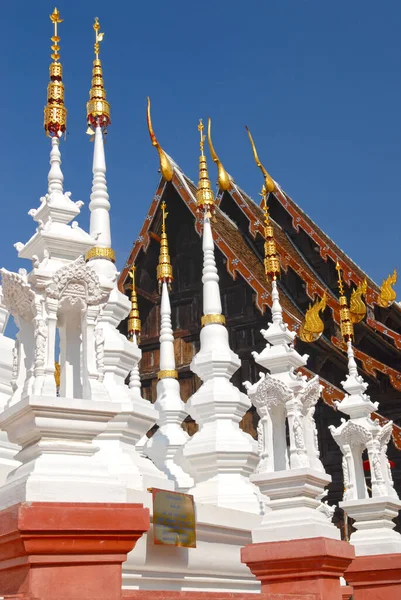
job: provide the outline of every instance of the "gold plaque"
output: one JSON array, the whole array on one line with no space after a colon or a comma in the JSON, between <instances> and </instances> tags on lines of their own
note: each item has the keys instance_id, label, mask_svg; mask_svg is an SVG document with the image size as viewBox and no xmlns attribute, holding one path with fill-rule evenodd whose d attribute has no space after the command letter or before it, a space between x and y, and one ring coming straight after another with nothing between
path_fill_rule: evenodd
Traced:
<instances>
[{"instance_id":1,"label":"gold plaque","mask_svg":"<svg viewBox=\"0 0 401 600\"><path fill-rule=\"evenodd\" d=\"M153 500L153 528L154 544L192 548L196 548L196 533L195 512L193 496L186 494L153 488L151 489Z\"/></svg>"}]
</instances>

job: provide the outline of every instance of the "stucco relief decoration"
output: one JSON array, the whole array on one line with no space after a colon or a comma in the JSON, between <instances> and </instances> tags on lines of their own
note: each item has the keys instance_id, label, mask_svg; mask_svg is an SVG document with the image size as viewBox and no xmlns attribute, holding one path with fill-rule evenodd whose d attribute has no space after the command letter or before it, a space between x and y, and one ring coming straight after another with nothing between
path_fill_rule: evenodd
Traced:
<instances>
[{"instance_id":1,"label":"stucco relief decoration","mask_svg":"<svg viewBox=\"0 0 401 600\"><path fill-rule=\"evenodd\" d=\"M52 280L46 288L47 297L59 300L63 298L68 298L71 304L75 304L79 299L89 305L96 305L102 303L107 299L108 293L101 289L98 276L93 269L86 264L82 256L72 263L58 270L54 275Z\"/></svg>"},{"instance_id":2,"label":"stucco relief decoration","mask_svg":"<svg viewBox=\"0 0 401 600\"><path fill-rule=\"evenodd\" d=\"M25 269L20 269L19 273L11 272L4 268L0 270L2 277L2 283L4 303L12 316L17 317L19 316L28 321L32 319L33 315L33 307L34 293L27 281L27 275Z\"/></svg>"},{"instance_id":3,"label":"stucco relief decoration","mask_svg":"<svg viewBox=\"0 0 401 600\"><path fill-rule=\"evenodd\" d=\"M94 332L95 342L95 347L96 359L97 369L100 374L104 374L104 348L105 338L103 333L103 329L97 326Z\"/></svg>"},{"instance_id":4,"label":"stucco relief decoration","mask_svg":"<svg viewBox=\"0 0 401 600\"><path fill-rule=\"evenodd\" d=\"M244 384L248 392L249 397L256 408L259 415L267 414L268 410L272 407L281 404L285 405L292 397L292 392L285 384L269 375L270 374L260 374L260 379L256 384L252 385L248 382L245 382Z\"/></svg>"},{"instance_id":5,"label":"stucco relief decoration","mask_svg":"<svg viewBox=\"0 0 401 600\"><path fill-rule=\"evenodd\" d=\"M38 319L36 324L34 338L35 336L35 367L41 367L45 366L48 331L45 320L43 319Z\"/></svg>"}]
</instances>

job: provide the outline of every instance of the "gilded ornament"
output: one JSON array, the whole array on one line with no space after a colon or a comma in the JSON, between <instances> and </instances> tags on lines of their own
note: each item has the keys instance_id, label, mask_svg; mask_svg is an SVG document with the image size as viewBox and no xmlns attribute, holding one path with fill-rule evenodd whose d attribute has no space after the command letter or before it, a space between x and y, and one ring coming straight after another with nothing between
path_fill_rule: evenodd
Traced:
<instances>
[{"instance_id":1,"label":"gilded ornament","mask_svg":"<svg viewBox=\"0 0 401 600\"><path fill-rule=\"evenodd\" d=\"M100 46L105 34L100 32L100 26L97 16L93 27L95 34L95 42L94 46L95 60L93 61L92 84L89 95L90 98L87 104L87 116L88 128L87 133L93 135L92 127L95 128L99 126L106 130L111 121L110 116L110 106L106 99L106 93L104 86L103 74L101 61L99 58Z\"/></svg>"},{"instance_id":2,"label":"gilded ornament","mask_svg":"<svg viewBox=\"0 0 401 600\"><path fill-rule=\"evenodd\" d=\"M383 282L379 294L377 303L380 307L384 308L388 308L395 301L396 297L396 293L393 287L397 281L397 272L395 268L393 274L388 276Z\"/></svg>"},{"instance_id":3,"label":"gilded ornament","mask_svg":"<svg viewBox=\"0 0 401 600\"><path fill-rule=\"evenodd\" d=\"M226 191L231 188L231 181L229 176L219 159L215 151L212 143L211 134L211 120L209 116L208 121L208 141L210 153L213 161L216 163L218 171L218 185L220 189Z\"/></svg>"},{"instance_id":4,"label":"gilded ornament","mask_svg":"<svg viewBox=\"0 0 401 600\"><path fill-rule=\"evenodd\" d=\"M154 133L151 117L151 104L149 96L147 99L148 103L147 108L147 121L149 133L151 140L152 144L157 150L159 155L160 167L161 172L163 177L166 181L171 181L173 177L174 171L173 167L170 161L158 142Z\"/></svg>"},{"instance_id":5,"label":"gilded ornament","mask_svg":"<svg viewBox=\"0 0 401 600\"><path fill-rule=\"evenodd\" d=\"M114 263L116 259L114 250L112 248L100 247L96 247L98 246L92 248L86 253L85 258L86 262L93 259L104 259L109 260Z\"/></svg>"},{"instance_id":6,"label":"gilded ornament","mask_svg":"<svg viewBox=\"0 0 401 600\"><path fill-rule=\"evenodd\" d=\"M129 272L129 275L132 281L131 296L131 308L128 319L128 337L132 342L136 335L138 339L141 331L141 322L139 312L138 302L135 283L135 278L136 266L133 264Z\"/></svg>"},{"instance_id":7,"label":"gilded ornament","mask_svg":"<svg viewBox=\"0 0 401 600\"><path fill-rule=\"evenodd\" d=\"M274 192L275 188L275 183L262 164L259 159L255 145L251 134L247 126L246 128L252 148L253 153L255 162L262 172L264 176L265 180L265 188L268 193Z\"/></svg>"},{"instance_id":8,"label":"gilded ornament","mask_svg":"<svg viewBox=\"0 0 401 600\"><path fill-rule=\"evenodd\" d=\"M265 185L263 185L261 194L262 198L262 202L261 206L264 212L264 236L265 234L264 252L265 256L264 261L265 273L267 277L271 277L274 281L280 273L280 260L277 251L274 236L274 231L270 221L267 203L267 191Z\"/></svg>"},{"instance_id":9,"label":"gilded ornament","mask_svg":"<svg viewBox=\"0 0 401 600\"><path fill-rule=\"evenodd\" d=\"M170 289L173 280L173 276L172 267L170 259L166 229L166 220L168 213L166 210L166 203L163 201L161 205L162 215L162 229L160 245L160 249L159 262L157 268L157 278L159 286L159 293L161 290L162 283L167 283Z\"/></svg>"},{"instance_id":10,"label":"gilded ornament","mask_svg":"<svg viewBox=\"0 0 401 600\"><path fill-rule=\"evenodd\" d=\"M50 17L54 27L54 32L51 38L52 43L51 48L52 50L51 57L53 61L50 66L50 80L47 90L47 103L44 112L44 128L47 136L56 137L61 137L66 130L67 109L64 105L64 85L62 79L62 66L59 62L60 57L59 46L60 37L58 35L58 24L63 22L56 7Z\"/></svg>"},{"instance_id":11,"label":"gilded ornament","mask_svg":"<svg viewBox=\"0 0 401 600\"><path fill-rule=\"evenodd\" d=\"M367 310L366 305L362 299L362 296L365 296L367 291L367 279L365 278L352 292L350 302L350 306L351 320L353 324L361 322L365 316Z\"/></svg>"},{"instance_id":12,"label":"gilded ornament","mask_svg":"<svg viewBox=\"0 0 401 600\"><path fill-rule=\"evenodd\" d=\"M340 312L340 326L342 337L345 342L353 341L354 337L354 333L353 324L351 319L351 315L346 296L345 296L343 283L341 275L341 268L338 262L336 264L336 269L338 273L338 280L340 296L339 298Z\"/></svg>"},{"instance_id":13,"label":"gilded ornament","mask_svg":"<svg viewBox=\"0 0 401 600\"><path fill-rule=\"evenodd\" d=\"M178 379L178 374L177 370L169 369L167 370L162 370L158 372L157 376L159 380L166 378L171 378Z\"/></svg>"},{"instance_id":14,"label":"gilded ornament","mask_svg":"<svg viewBox=\"0 0 401 600\"><path fill-rule=\"evenodd\" d=\"M324 323L321 318L319 313L325 310L327 302L327 297L325 293L322 298L318 298L312 306L310 304L300 328L299 336L302 341L309 343L317 341L321 336L324 330Z\"/></svg>"},{"instance_id":15,"label":"gilded ornament","mask_svg":"<svg viewBox=\"0 0 401 600\"><path fill-rule=\"evenodd\" d=\"M205 212L207 216L214 211L214 194L211 188L211 185L208 173L206 157L204 154L204 145L205 137L203 133L204 126L201 118L198 126L198 130L200 133L200 148L199 171L199 175L198 188L196 193L197 203L197 209Z\"/></svg>"},{"instance_id":16,"label":"gilded ornament","mask_svg":"<svg viewBox=\"0 0 401 600\"><path fill-rule=\"evenodd\" d=\"M206 314L201 317L201 326L203 327L210 324L217 324L224 325L226 324L226 320L223 314Z\"/></svg>"},{"instance_id":17,"label":"gilded ornament","mask_svg":"<svg viewBox=\"0 0 401 600\"><path fill-rule=\"evenodd\" d=\"M60 386L60 363L56 361L55 362L55 367L54 376L56 384L56 388L59 388Z\"/></svg>"}]
</instances>

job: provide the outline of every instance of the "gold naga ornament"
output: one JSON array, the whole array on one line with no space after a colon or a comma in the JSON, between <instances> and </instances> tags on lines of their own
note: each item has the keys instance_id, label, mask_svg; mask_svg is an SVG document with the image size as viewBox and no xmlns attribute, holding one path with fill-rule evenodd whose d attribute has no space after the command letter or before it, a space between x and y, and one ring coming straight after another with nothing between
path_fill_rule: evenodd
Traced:
<instances>
[{"instance_id":1,"label":"gold naga ornament","mask_svg":"<svg viewBox=\"0 0 401 600\"><path fill-rule=\"evenodd\" d=\"M262 201L261 207L264 212L264 235L265 239L264 246L264 250L265 256L264 261L265 275L275 281L280 274L280 262L276 247L273 226L271 225L267 202L267 196L268 192L264 184L261 191Z\"/></svg>"},{"instance_id":2,"label":"gold naga ornament","mask_svg":"<svg viewBox=\"0 0 401 600\"><path fill-rule=\"evenodd\" d=\"M365 296L367 292L367 280L366 278L361 282L360 282L356 289L353 290L351 294L350 305L350 311L352 323L355 324L361 322L365 316L367 311L366 305L364 301L362 300L362 296Z\"/></svg>"},{"instance_id":3,"label":"gold naga ornament","mask_svg":"<svg viewBox=\"0 0 401 600\"><path fill-rule=\"evenodd\" d=\"M128 319L128 339L133 342L136 336L138 343L141 331L141 322L139 312L138 302L136 289L135 282L135 278L136 266L132 265L131 269L129 271L129 275L132 281L131 294L130 301L131 299L131 308Z\"/></svg>"},{"instance_id":4,"label":"gold naga ornament","mask_svg":"<svg viewBox=\"0 0 401 600\"><path fill-rule=\"evenodd\" d=\"M247 125L246 128L252 148L253 153L255 162L262 172L265 180L264 184L267 192L274 192L275 188L275 184L273 180L260 161L257 152L251 133Z\"/></svg>"},{"instance_id":5,"label":"gold naga ornament","mask_svg":"<svg viewBox=\"0 0 401 600\"><path fill-rule=\"evenodd\" d=\"M319 314L325 310L327 303L327 297L325 292L322 298L318 298L313 305L310 304L300 328L299 333L299 338L303 341L309 343L317 341L321 336L324 330L324 323Z\"/></svg>"},{"instance_id":6,"label":"gold naga ornament","mask_svg":"<svg viewBox=\"0 0 401 600\"><path fill-rule=\"evenodd\" d=\"M96 16L93 27L95 34L95 41L94 48L95 58L93 62L92 81L92 85L89 94L89 100L87 103L87 121L88 125L87 134L93 136L95 132L93 128L100 126L105 133L111 122L110 115L110 105L106 99L106 94L103 77L102 64L99 58L100 48L100 44L103 40L105 34L100 32L100 23Z\"/></svg>"},{"instance_id":7,"label":"gold naga ornament","mask_svg":"<svg viewBox=\"0 0 401 600\"><path fill-rule=\"evenodd\" d=\"M397 279L397 272L395 268L393 274L388 276L382 283L377 303L380 307L384 308L388 308L395 301L396 297L396 293L392 286L396 285Z\"/></svg>"},{"instance_id":8,"label":"gold naga ornament","mask_svg":"<svg viewBox=\"0 0 401 600\"><path fill-rule=\"evenodd\" d=\"M210 153L213 160L217 166L218 172L218 185L220 189L226 191L231 188L231 182L230 177L224 168L217 155L215 151L212 143L211 132L211 120L209 116L208 121L208 141Z\"/></svg>"},{"instance_id":9,"label":"gold naga ornament","mask_svg":"<svg viewBox=\"0 0 401 600\"><path fill-rule=\"evenodd\" d=\"M202 119L199 120L198 130L200 133L200 147L199 170L199 175L198 186L196 194L197 202L197 210L200 212L204 212L207 217L210 217L213 213L215 209L214 200L214 194L212 190L208 172L206 157L204 153L204 145L205 137L203 133L204 127Z\"/></svg>"},{"instance_id":10,"label":"gold naga ornament","mask_svg":"<svg viewBox=\"0 0 401 600\"><path fill-rule=\"evenodd\" d=\"M162 283L167 283L170 290L173 277L172 267L170 259L166 229L166 221L168 214L166 210L166 204L163 200L161 204L162 218L162 228L160 246L160 250L159 261L157 267L157 277L159 288L159 294L161 291Z\"/></svg>"},{"instance_id":11,"label":"gold naga ornament","mask_svg":"<svg viewBox=\"0 0 401 600\"><path fill-rule=\"evenodd\" d=\"M151 117L151 102L149 97L147 97L147 119L148 129L152 144L156 148L159 155L160 166L160 170L164 179L167 181L171 181L173 177L174 171L173 167L170 161L158 142L153 129Z\"/></svg>"},{"instance_id":12,"label":"gold naga ornament","mask_svg":"<svg viewBox=\"0 0 401 600\"><path fill-rule=\"evenodd\" d=\"M353 341L354 337L354 332L350 309L349 310L347 299L344 292L344 288L342 279L341 274L341 268L338 262L336 264L336 269L338 273L338 283L340 295L339 299L340 309L340 326L342 337L345 342Z\"/></svg>"},{"instance_id":13,"label":"gold naga ornament","mask_svg":"<svg viewBox=\"0 0 401 600\"><path fill-rule=\"evenodd\" d=\"M64 104L64 85L62 79L62 66L60 62L59 44L60 38L58 35L58 24L63 22L56 7L50 17L54 27L54 32L51 38L52 44L51 48L52 52L51 57L53 61L50 65L50 81L47 88L47 104L44 110L44 128L47 136L60 138L66 131L67 110Z\"/></svg>"}]
</instances>

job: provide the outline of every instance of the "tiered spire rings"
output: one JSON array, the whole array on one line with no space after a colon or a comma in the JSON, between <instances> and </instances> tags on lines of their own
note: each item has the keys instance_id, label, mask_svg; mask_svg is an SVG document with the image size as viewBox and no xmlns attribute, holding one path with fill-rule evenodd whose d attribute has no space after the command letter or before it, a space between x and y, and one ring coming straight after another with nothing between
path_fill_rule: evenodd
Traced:
<instances>
[{"instance_id":1,"label":"tiered spire rings","mask_svg":"<svg viewBox=\"0 0 401 600\"><path fill-rule=\"evenodd\" d=\"M343 338L345 342L352 342L354 338L354 332L350 309L349 308L347 299L344 292L344 288L342 279L341 274L341 268L338 262L336 264L336 269L338 273L338 279L340 298L339 296L340 312L340 323L341 333Z\"/></svg>"},{"instance_id":2,"label":"tiered spire rings","mask_svg":"<svg viewBox=\"0 0 401 600\"><path fill-rule=\"evenodd\" d=\"M214 194L212 190L208 172L206 157L204 153L204 142L206 137L203 133L204 127L202 119L200 119L198 127L200 134L200 147L199 170L199 178L198 187L196 195L197 201L197 209L202 212L209 218L214 211Z\"/></svg>"},{"instance_id":3,"label":"tiered spire rings","mask_svg":"<svg viewBox=\"0 0 401 600\"><path fill-rule=\"evenodd\" d=\"M95 60L93 61L92 82L92 86L89 93L90 98L87 104L87 120L89 128L87 133L93 136L94 132L91 128L99 126L106 130L111 121L110 116L110 106L106 99L106 92L104 86L102 67L101 61L99 58L100 46L105 34L100 32L100 25L97 16L93 27L95 34L95 42L94 46Z\"/></svg>"},{"instance_id":4,"label":"tiered spire rings","mask_svg":"<svg viewBox=\"0 0 401 600\"><path fill-rule=\"evenodd\" d=\"M131 341L138 340L140 335L141 329L141 322L139 312L138 302L136 289L135 282L135 278L136 266L133 264L129 272L129 275L132 281L131 298L131 309L129 314L128 323L128 337Z\"/></svg>"},{"instance_id":5,"label":"tiered spire rings","mask_svg":"<svg viewBox=\"0 0 401 600\"><path fill-rule=\"evenodd\" d=\"M161 205L162 217L162 227L160 249L159 262L157 268L157 277L159 288L159 294L161 291L162 283L167 283L170 289L173 278L172 266L170 259L166 229L166 221L168 214L166 210L166 203L163 201Z\"/></svg>"},{"instance_id":6,"label":"tiered spire rings","mask_svg":"<svg viewBox=\"0 0 401 600\"><path fill-rule=\"evenodd\" d=\"M54 33L51 38L52 44L52 52L51 57L53 61L50 65L50 80L47 90L47 104L44 110L44 127L47 136L60 138L66 130L67 109L64 105L64 86L62 80L62 66L60 62L59 44L60 38L58 35L58 24L63 21L57 8L56 7L50 17L54 27Z\"/></svg>"},{"instance_id":7,"label":"tiered spire rings","mask_svg":"<svg viewBox=\"0 0 401 600\"><path fill-rule=\"evenodd\" d=\"M276 280L280 273L280 262L276 247L274 236L274 231L270 221L267 203L267 196L268 192L265 183L262 188L261 197L262 195L262 208L264 212L264 234L265 238L264 249L265 253L264 264L266 277L271 277L272 281Z\"/></svg>"}]
</instances>

